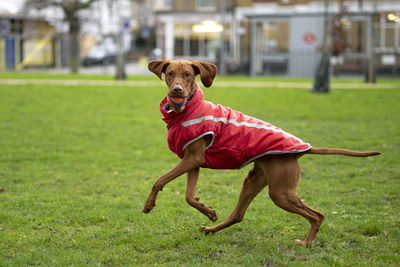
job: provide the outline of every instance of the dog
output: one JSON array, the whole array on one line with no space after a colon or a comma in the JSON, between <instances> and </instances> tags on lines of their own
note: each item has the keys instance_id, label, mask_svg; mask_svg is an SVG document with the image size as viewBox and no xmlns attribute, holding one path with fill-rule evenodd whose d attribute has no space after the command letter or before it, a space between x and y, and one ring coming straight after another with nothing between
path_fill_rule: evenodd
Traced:
<instances>
[{"instance_id":1,"label":"dog","mask_svg":"<svg viewBox=\"0 0 400 267\"><path fill-rule=\"evenodd\" d=\"M200 75L201 82L206 87L211 87L217 72L217 66L211 63L197 61L173 60L155 60L148 63L148 69L155 74L162 80L164 75L168 90L167 97L160 103L160 109L168 129L168 142L170 150L177 154L181 160L175 167L157 179L154 184L145 204L142 212L149 213L155 205L158 192L168 183L183 174L187 173L187 181L186 200L188 204L207 216L213 222L217 222L218 216L212 207L200 202L195 196L195 190L199 175L200 168L225 169L238 169L250 163L255 163L249 171L244 181L236 207L228 218L220 223L211 227L200 226L200 230L206 233L214 233L241 221L248 207L257 194L268 185L270 197L277 206L289 212L301 215L310 222L311 228L305 240L295 240L301 246L310 246L324 219L324 215L320 212L307 206L298 196L296 190L301 174L298 159L305 154L334 155L341 155L357 157L367 157L381 154L375 151L363 152L333 148L314 148L309 144L275 126L220 105L216 105L203 99L203 94L196 81L196 76ZM183 99L181 106L172 104L169 99Z\"/></svg>"}]
</instances>

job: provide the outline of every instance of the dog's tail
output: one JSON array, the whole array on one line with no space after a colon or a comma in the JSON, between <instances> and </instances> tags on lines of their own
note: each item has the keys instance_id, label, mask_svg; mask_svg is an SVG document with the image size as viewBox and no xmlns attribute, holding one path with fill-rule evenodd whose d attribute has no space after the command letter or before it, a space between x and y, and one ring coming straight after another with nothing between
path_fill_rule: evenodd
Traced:
<instances>
[{"instance_id":1,"label":"dog's tail","mask_svg":"<svg viewBox=\"0 0 400 267\"><path fill-rule=\"evenodd\" d=\"M381 153L382 152L372 151L364 152L354 151L346 149L330 148L314 148L314 147L305 153L311 154L328 155L342 155L356 157L367 157L371 156L380 155Z\"/></svg>"}]
</instances>

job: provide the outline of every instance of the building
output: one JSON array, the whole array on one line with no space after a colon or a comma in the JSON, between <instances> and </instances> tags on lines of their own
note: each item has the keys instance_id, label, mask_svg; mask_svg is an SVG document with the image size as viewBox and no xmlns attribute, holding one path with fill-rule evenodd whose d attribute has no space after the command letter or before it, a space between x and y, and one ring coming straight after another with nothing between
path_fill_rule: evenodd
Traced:
<instances>
[{"instance_id":1,"label":"building","mask_svg":"<svg viewBox=\"0 0 400 267\"><path fill-rule=\"evenodd\" d=\"M54 64L54 46L53 39L55 32L54 27L44 20L34 19L26 17L13 15L0 15L0 70L10 70L21 69L25 67L43 65L48 66Z\"/></svg>"},{"instance_id":2,"label":"building","mask_svg":"<svg viewBox=\"0 0 400 267\"><path fill-rule=\"evenodd\" d=\"M312 77L320 56L320 52L324 37L324 18L327 13L329 41L332 52L332 63L335 73L364 73L370 59L374 62L379 72L396 73L400 67L400 58L398 53L400 49L399 37L400 33L400 22L395 20L400 14L400 2L392 0L381 0L311 1L282 1L254 1L251 8L238 10L236 19L248 19L251 25L250 48L251 65L250 71L252 75L261 75L275 72L297 77Z\"/></svg>"},{"instance_id":3,"label":"building","mask_svg":"<svg viewBox=\"0 0 400 267\"><path fill-rule=\"evenodd\" d=\"M224 38L225 43L229 46L234 43L233 37L237 35L233 32L234 16L234 8L240 5L241 1L226 0L225 12L222 14L220 7L221 1L211 0L177 0L173 1L161 0L155 0L153 6L155 13L155 21L157 37L157 47L161 48L165 58L175 58L182 57L191 59L204 60L216 62L221 48L221 38L225 25Z\"/></svg>"},{"instance_id":4,"label":"building","mask_svg":"<svg viewBox=\"0 0 400 267\"><path fill-rule=\"evenodd\" d=\"M223 38L224 41L224 56L228 71L233 72L239 71L244 72L249 71L251 75L265 75L273 74L297 77L312 77L320 56L320 52L324 38L324 19L326 13L328 20L329 42L333 50L332 64L336 73L363 73L370 57L381 72L397 73L400 66L399 52L400 48L400 1L392 0L340 0L334 1L312 0L189 0L152 0L157 41L157 47L163 50L163 58L182 58L204 60L219 63ZM225 8L220 7L225 3Z\"/></svg>"}]
</instances>

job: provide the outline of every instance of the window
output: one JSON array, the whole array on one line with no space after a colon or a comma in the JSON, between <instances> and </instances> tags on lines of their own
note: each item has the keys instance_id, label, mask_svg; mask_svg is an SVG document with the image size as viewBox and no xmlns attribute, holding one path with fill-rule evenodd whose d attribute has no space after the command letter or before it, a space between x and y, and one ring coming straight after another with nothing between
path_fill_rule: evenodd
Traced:
<instances>
[{"instance_id":1,"label":"window","mask_svg":"<svg viewBox=\"0 0 400 267\"><path fill-rule=\"evenodd\" d=\"M216 0L197 0L197 9L204 10L216 10Z\"/></svg>"},{"instance_id":2,"label":"window","mask_svg":"<svg viewBox=\"0 0 400 267\"><path fill-rule=\"evenodd\" d=\"M216 60L218 52L220 48L220 33L210 32L201 32L199 33L192 30L195 24L179 23L174 23L174 55L177 57L189 57L193 59L212 61Z\"/></svg>"},{"instance_id":3,"label":"window","mask_svg":"<svg viewBox=\"0 0 400 267\"><path fill-rule=\"evenodd\" d=\"M174 48L174 52L175 56L181 57L184 56L184 39L180 38L176 38L175 41Z\"/></svg>"},{"instance_id":4,"label":"window","mask_svg":"<svg viewBox=\"0 0 400 267\"><path fill-rule=\"evenodd\" d=\"M379 37L379 42L377 45L379 51L392 52L400 48L400 13L391 13L385 14L380 16L379 22L374 22L374 30L377 37L375 38L378 39ZM376 41L375 44L376 46Z\"/></svg>"},{"instance_id":5,"label":"window","mask_svg":"<svg viewBox=\"0 0 400 267\"><path fill-rule=\"evenodd\" d=\"M288 28L289 26L287 22L267 22L263 24L263 52L288 52L288 43L289 33L288 35L289 30Z\"/></svg>"},{"instance_id":6,"label":"window","mask_svg":"<svg viewBox=\"0 0 400 267\"><path fill-rule=\"evenodd\" d=\"M254 74L280 74L284 75L288 70L289 31L289 22L280 20L275 21L271 20L257 23L255 29L255 47L254 70Z\"/></svg>"},{"instance_id":7,"label":"window","mask_svg":"<svg viewBox=\"0 0 400 267\"><path fill-rule=\"evenodd\" d=\"M160 10L167 10L172 9L172 0L156 0L155 3L155 9Z\"/></svg>"},{"instance_id":8,"label":"window","mask_svg":"<svg viewBox=\"0 0 400 267\"><path fill-rule=\"evenodd\" d=\"M385 45L385 48L392 49L394 48L395 44L395 30L392 26L391 28L387 27L388 28L384 29L385 31L384 35L385 37L384 41Z\"/></svg>"},{"instance_id":9,"label":"window","mask_svg":"<svg viewBox=\"0 0 400 267\"><path fill-rule=\"evenodd\" d=\"M345 27L346 33L346 40L345 44L347 53L366 53L366 42L367 26L365 21L351 21L348 27L346 29Z\"/></svg>"}]
</instances>

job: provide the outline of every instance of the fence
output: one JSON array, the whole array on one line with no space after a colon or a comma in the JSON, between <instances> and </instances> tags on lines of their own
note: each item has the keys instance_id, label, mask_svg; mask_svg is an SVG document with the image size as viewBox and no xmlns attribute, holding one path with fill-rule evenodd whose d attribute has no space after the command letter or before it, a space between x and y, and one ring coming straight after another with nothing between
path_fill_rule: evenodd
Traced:
<instances>
[{"instance_id":1,"label":"fence","mask_svg":"<svg viewBox=\"0 0 400 267\"><path fill-rule=\"evenodd\" d=\"M315 50L304 50L302 51L293 51L285 53L273 53L269 52L259 53L255 58L253 75L260 76L282 76L306 78L314 77L315 71L318 65L321 55L319 51ZM368 71L368 58L366 54L360 53L350 53L337 57L331 57L331 68L333 76L365 76ZM374 72L381 77L400 78L400 53L395 53L389 54L375 51L374 56Z\"/></svg>"}]
</instances>

